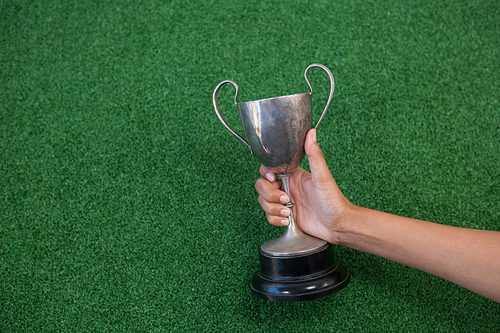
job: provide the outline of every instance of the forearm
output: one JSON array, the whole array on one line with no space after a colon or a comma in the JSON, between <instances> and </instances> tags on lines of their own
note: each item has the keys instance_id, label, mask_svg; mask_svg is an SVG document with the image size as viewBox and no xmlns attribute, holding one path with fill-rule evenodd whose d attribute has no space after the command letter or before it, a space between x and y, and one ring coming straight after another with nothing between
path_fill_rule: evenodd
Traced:
<instances>
[{"instance_id":1,"label":"forearm","mask_svg":"<svg viewBox=\"0 0 500 333\"><path fill-rule=\"evenodd\" d=\"M340 245L376 255L428 272L448 280L489 298L500 303L500 232L460 228L407 218L355 206L351 211L346 226L339 238Z\"/></svg>"}]
</instances>

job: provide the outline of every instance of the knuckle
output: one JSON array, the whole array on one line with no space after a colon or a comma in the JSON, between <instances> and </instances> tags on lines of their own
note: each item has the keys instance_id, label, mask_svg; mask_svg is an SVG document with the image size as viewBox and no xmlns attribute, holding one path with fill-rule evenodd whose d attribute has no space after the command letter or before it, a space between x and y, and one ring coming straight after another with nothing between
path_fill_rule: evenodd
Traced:
<instances>
[{"instance_id":1,"label":"knuckle","mask_svg":"<svg viewBox=\"0 0 500 333\"><path fill-rule=\"evenodd\" d=\"M268 213L266 213L266 216L269 223L273 225L276 225L277 224L276 220L277 222L276 216Z\"/></svg>"},{"instance_id":2,"label":"knuckle","mask_svg":"<svg viewBox=\"0 0 500 333\"><path fill-rule=\"evenodd\" d=\"M255 188L260 194L261 187L262 189L262 184L263 178L259 178L255 183Z\"/></svg>"}]
</instances>

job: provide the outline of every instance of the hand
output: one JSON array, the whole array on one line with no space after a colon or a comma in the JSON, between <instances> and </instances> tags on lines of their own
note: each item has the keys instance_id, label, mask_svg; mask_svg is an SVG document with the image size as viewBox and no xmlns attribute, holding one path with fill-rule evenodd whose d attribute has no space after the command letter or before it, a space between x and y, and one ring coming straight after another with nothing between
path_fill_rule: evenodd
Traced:
<instances>
[{"instance_id":1,"label":"hand","mask_svg":"<svg viewBox=\"0 0 500 333\"><path fill-rule=\"evenodd\" d=\"M311 169L310 173L301 168L297 168L291 175L290 180L291 201L295 204L294 211L295 220L301 230L311 235L325 240L333 244L339 244L340 233L344 228L353 205L346 199L339 189L327 166L321 150L316 140L316 130L312 129L308 132L305 144L305 149ZM276 179L276 175L267 167L260 165L260 174L265 177L257 180L255 186L259 194L259 202L266 213L269 223L276 225L287 225L290 212L283 204L289 200L282 187L281 181Z\"/></svg>"},{"instance_id":2,"label":"hand","mask_svg":"<svg viewBox=\"0 0 500 333\"><path fill-rule=\"evenodd\" d=\"M500 232L460 228L398 216L353 205L343 195L337 186L327 166L316 140L315 130L310 130L307 135L305 149L311 169L311 173L299 168L292 173L290 180L291 201L295 203L294 216L297 224L302 231L336 245L341 245L401 263L441 277L500 303L500 266L497 261L500 254ZM288 199L280 181L270 169L262 165L259 172L266 178L260 178L255 185L259 195L259 202L263 208L270 223L274 225L282 225L289 213L284 205Z\"/></svg>"}]
</instances>

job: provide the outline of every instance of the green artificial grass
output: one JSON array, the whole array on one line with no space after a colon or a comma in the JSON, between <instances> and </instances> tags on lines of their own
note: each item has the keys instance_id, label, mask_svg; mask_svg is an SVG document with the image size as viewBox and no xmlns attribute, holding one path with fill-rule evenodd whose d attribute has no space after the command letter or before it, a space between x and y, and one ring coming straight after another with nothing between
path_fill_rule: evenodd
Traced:
<instances>
[{"instance_id":1,"label":"green artificial grass","mask_svg":"<svg viewBox=\"0 0 500 333\"><path fill-rule=\"evenodd\" d=\"M500 327L500 305L430 274L347 248L336 247L337 258L351 271L351 284L338 294L305 303L272 303L252 297L249 288L250 277L258 268L258 249L263 242L281 235L284 229L267 225L253 186L258 176L259 161L219 123L211 103L212 91L221 80L232 79L240 85L239 102L309 91L302 74L310 63L322 63L331 69L337 82L333 103L317 134L331 170L345 196L355 204L400 215L463 227L500 230L500 7L497 1L154 1L29 1L3 0L0 9L0 332L40 331L205 332L461 331L494 332ZM318 69L308 74L314 88L313 121L317 121L328 95L328 77ZM241 133L232 87L226 85L219 93L220 107L227 121Z\"/></svg>"}]
</instances>

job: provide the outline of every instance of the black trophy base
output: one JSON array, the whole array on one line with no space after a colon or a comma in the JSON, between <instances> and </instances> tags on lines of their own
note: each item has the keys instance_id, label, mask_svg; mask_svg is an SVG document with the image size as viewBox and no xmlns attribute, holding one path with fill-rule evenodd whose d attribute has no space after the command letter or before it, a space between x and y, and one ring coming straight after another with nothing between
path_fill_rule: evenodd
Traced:
<instances>
[{"instance_id":1,"label":"black trophy base","mask_svg":"<svg viewBox=\"0 0 500 333\"><path fill-rule=\"evenodd\" d=\"M250 285L252 294L255 296L266 300L287 302L312 300L324 297L340 291L350 283L350 277L348 271L339 263L334 260L333 248L329 243L324 249L305 255L289 256L285 257L281 256L272 256L260 250L259 254L260 262L260 270L254 275Z\"/></svg>"}]
</instances>

